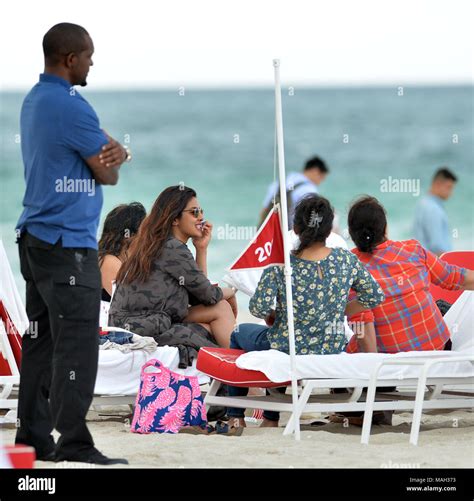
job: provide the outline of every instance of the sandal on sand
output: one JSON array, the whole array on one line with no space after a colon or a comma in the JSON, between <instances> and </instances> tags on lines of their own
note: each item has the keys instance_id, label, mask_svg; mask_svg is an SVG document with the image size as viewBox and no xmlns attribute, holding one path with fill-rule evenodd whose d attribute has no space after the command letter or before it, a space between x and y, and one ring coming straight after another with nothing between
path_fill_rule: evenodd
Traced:
<instances>
[{"instance_id":1,"label":"sandal on sand","mask_svg":"<svg viewBox=\"0 0 474 501\"><path fill-rule=\"evenodd\" d=\"M310 424L311 427L325 426L326 425L330 422L329 420L329 416L318 420L312 421Z\"/></svg>"},{"instance_id":2,"label":"sandal on sand","mask_svg":"<svg viewBox=\"0 0 474 501\"><path fill-rule=\"evenodd\" d=\"M329 422L334 423L347 423L356 426L362 427L364 418L364 413L352 412L346 413L337 413L329 416ZM392 425L392 419L393 411L374 411L372 418L372 424L383 425Z\"/></svg>"},{"instance_id":3,"label":"sandal on sand","mask_svg":"<svg viewBox=\"0 0 474 501\"><path fill-rule=\"evenodd\" d=\"M212 434L231 436L239 436L243 435L244 427L237 427L229 425L229 423L221 421L217 421L215 426L215 430Z\"/></svg>"},{"instance_id":4,"label":"sandal on sand","mask_svg":"<svg viewBox=\"0 0 474 501\"><path fill-rule=\"evenodd\" d=\"M231 426L227 423L222 421L217 421L216 425L214 426L208 424L203 426L187 426L180 429L179 433L184 433L198 435L217 435L234 436L238 436L242 435L243 431L243 427L235 427Z\"/></svg>"},{"instance_id":5,"label":"sandal on sand","mask_svg":"<svg viewBox=\"0 0 474 501\"><path fill-rule=\"evenodd\" d=\"M329 422L331 423L348 424L358 426L362 426L363 420L363 415L361 416L352 416L341 414L337 414L337 413L329 416Z\"/></svg>"},{"instance_id":6,"label":"sandal on sand","mask_svg":"<svg viewBox=\"0 0 474 501\"><path fill-rule=\"evenodd\" d=\"M215 429L212 425L207 424L207 425L198 426L200 425L191 426L187 426L183 427L179 430L179 433L191 434L196 435L208 435L212 434L215 430Z\"/></svg>"}]
</instances>

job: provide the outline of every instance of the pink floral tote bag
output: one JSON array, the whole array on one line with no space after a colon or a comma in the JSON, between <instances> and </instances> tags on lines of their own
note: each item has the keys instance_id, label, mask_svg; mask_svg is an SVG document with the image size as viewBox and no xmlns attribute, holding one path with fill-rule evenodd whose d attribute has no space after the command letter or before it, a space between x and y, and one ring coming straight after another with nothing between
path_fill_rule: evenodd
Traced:
<instances>
[{"instance_id":1,"label":"pink floral tote bag","mask_svg":"<svg viewBox=\"0 0 474 501\"><path fill-rule=\"evenodd\" d=\"M190 377L175 373L167 368L156 359L152 359L142 366L139 391L137 395L133 419L131 426L131 431L137 433L149 433L153 432L166 433L177 433L183 426L205 426L207 422L206 410L201 393L197 376Z\"/></svg>"}]
</instances>

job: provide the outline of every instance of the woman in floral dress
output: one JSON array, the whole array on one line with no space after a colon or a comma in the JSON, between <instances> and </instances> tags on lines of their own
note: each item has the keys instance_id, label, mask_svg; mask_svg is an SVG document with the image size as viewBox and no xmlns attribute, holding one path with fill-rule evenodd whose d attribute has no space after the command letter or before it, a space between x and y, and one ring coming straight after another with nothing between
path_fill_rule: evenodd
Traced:
<instances>
[{"instance_id":1,"label":"woman in floral dress","mask_svg":"<svg viewBox=\"0 0 474 501\"><path fill-rule=\"evenodd\" d=\"M294 228L300 239L299 247L291 255L295 341L297 354L336 354L344 351L346 340L344 326L344 317L378 305L385 299L381 288L354 254L342 248L327 248L325 243L332 227L334 212L328 200L317 195L309 195L298 204L295 211ZM249 323L239 325L231 337L230 347L247 351L256 351L274 349L288 353L289 347L285 277L281 266L272 266L265 269L248 307L254 316L265 319L270 327ZM245 426L244 409L228 408L228 416L233 419L234 426ZM265 411L262 426L278 426L279 412ZM375 351L374 331L365 333L361 345L368 351ZM229 395L234 396L245 396L248 388L229 387ZM358 295L353 301L347 302L351 288Z\"/></svg>"}]
</instances>

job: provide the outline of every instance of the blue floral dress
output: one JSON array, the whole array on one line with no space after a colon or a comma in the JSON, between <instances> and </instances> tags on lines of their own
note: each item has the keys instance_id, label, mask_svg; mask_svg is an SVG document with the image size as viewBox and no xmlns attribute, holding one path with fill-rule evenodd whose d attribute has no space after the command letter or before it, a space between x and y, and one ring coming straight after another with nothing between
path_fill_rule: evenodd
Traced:
<instances>
[{"instance_id":1,"label":"blue floral dress","mask_svg":"<svg viewBox=\"0 0 474 501\"><path fill-rule=\"evenodd\" d=\"M368 308L373 308L384 300L383 291L365 267L353 253L341 248L334 248L326 258L318 261L307 260L291 255L295 337L297 354L336 354L342 352L346 344L344 328L344 314L350 289L355 291L359 302ZM267 335L271 348L289 353L286 289L283 268L279 266L272 266L264 270L254 295L249 302L250 313L259 318L265 318L275 307L276 311L275 323L269 328Z\"/></svg>"}]
</instances>

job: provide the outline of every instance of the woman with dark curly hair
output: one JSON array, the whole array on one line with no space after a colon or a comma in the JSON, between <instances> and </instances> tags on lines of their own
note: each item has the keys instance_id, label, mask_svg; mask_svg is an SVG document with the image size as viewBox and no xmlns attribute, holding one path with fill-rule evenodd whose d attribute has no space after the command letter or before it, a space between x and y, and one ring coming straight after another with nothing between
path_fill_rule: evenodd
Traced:
<instances>
[{"instance_id":1,"label":"woman with dark curly hair","mask_svg":"<svg viewBox=\"0 0 474 501\"><path fill-rule=\"evenodd\" d=\"M112 293L112 282L115 280L124 259L132 238L136 234L141 223L146 215L146 211L143 205L138 202L133 202L129 204L121 204L110 211L106 217L101 238L99 242L98 256L102 279L102 300L110 302Z\"/></svg>"}]
</instances>

